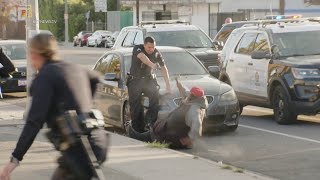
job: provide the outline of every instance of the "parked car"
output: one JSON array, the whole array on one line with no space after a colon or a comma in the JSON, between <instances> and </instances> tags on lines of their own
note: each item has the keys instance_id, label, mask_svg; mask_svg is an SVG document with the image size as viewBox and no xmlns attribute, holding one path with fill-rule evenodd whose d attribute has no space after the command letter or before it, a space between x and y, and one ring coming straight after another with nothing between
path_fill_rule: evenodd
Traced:
<instances>
[{"instance_id":1,"label":"parked car","mask_svg":"<svg viewBox=\"0 0 320 180\"><path fill-rule=\"evenodd\" d=\"M111 36L108 36L105 38L104 45L105 48L111 48L114 44L120 32L119 31L115 31Z\"/></svg>"},{"instance_id":2,"label":"parked car","mask_svg":"<svg viewBox=\"0 0 320 180\"><path fill-rule=\"evenodd\" d=\"M319 22L309 22L305 20L289 20L278 22L274 20L278 23L266 22L256 26L240 28L234 31L234 36L233 40L227 42L228 48L220 73L220 80L231 85L234 89L240 102L241 109L247 105L251 105L265 107L273 109L276 122L280 124L290 124L296 122L298 115L314 115L320 113L320 98L319 94L320 90L320 26Z\"/></svg>"},{"instance_id":3,"label":"parked car","mask_svg":"<svg viewBox=\"0 0 320 180\"><path fill-rule=\"evenodd\" d=\"M111 36L112 34L112 32L110 31L98 30L96 31L92 34L92 35L88 37L87 44L88 47L93 47L91 46L98 47L102 47L100 46L104 45L103 43L103 39L108 36Z\"/></svg>"},{"instance_id":4,"label":"parked car","mask_svg":"<svg viewBox=\"0 0 320 180\"><path fill-rule=\"evenodd\" d=\"M135 45L139 44L143 44L145 36L151 36L155 38L157 46L171 46L183 48L189 51L199 59L206 67L216 65L218 64L218 57L219 51L217 51L216 45L204 31L200 28L196 26L186 23L182 21L153 21L149 22L142 22L140 26L132 26L123 28L120 33L112 49L123 48L129 48Z\"/></svg>"},{"instance_id":5,"label":"parked car","mask_svg":"<svg viewBox=\"0 0 320 180\"><path fill-rule=\"evenodd\" d=\"M16 68L16 70L10 74L10 77L0 77L0 84L2 92L2 93L21 92L25 92L27 83L26 76L26 64L27 66L26 59L26 42L22 40L1 40L0 43L0 48L2 48L3 52L11 59Z\"/></svg>"},{"instance_id":6,"label":"parked car","mask_svg":"<svg viewBox=\"0 0 320 180\"><path fill-rule=\"evenodd\" d=\"M158 47L157 49L161 52L166 62L172 83L174 85L174 78L180 75L180 82L190 89L193 86L199 86L204 89L209 103L209 107L206 113L206 117L203 124L205 131L218 130L229 130L234 131L238 128L239 108L238 100L232 88L228 84L224 83L213 77L209 73L203 65L194 55L183 49L176 47ZM132 118L130 116L127 87L125 83L127 76L127 74L131 66L132 48L125 48L121 49L110 51L103 55L97 62L94 67L94 70L98 71L104 75L104 79L100 85L98 86L96 103L97 107L103 112L106 123L121 127ZM177 88L173 86L174 95L164 95L164 89L160 89L160 107L159 118L165 118L168 114L170 112L178 106L182 99ZM159 87L165 87L164 79L161 77L161 73L157 72ZM146 108L148 107L148 101L145 97L142 101Z\"/></svg>"},{"instance_id":7,"label":"parked car","mask_svg":"<svg viewBox=\"0 0 320 180\"><path fill-rule=\"evenodd\" d=\"M80 45L81 46L86 45L86 40L88 37L88 36L92 34L90 31L83 31L79 32L75 37L74 35L73 41L73 45L76 46Z\"/></svg>"}]
</instances>

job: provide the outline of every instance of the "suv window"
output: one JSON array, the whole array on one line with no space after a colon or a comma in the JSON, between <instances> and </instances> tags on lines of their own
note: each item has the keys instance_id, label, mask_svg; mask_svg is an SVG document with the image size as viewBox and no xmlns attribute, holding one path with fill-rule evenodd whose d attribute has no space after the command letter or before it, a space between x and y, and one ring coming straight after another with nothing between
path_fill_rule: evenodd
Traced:
<instances>
[{"instance_id":1,"label":"suv window","mask_svg":"<svg viewBox=\"0 0 320 180\"><path fill-rule=\"evenodd\" d=\"M106 74L108 65L111 61L113 58L113 54L108 54L106 55L100 59L98 63L96 65L94 69L98 71L103 74Z\"/></svg>"},{"instance_id":2,"label":"suv window","mask_svg":"<svg viewBox=\"0 0 320 180\"><path fill-rule=\"evenodd\" d=\"M244 34L240 41L236 50L236 53L248 55L251 55L252 52L254 47L257 35L257 33L247 33L245 34Z\"/></svg>"},{"instance_id":3,"label":"suv window","mask_svg":"<svg viewBox=\"0 0 320 180\"><path fill-rule=\"evenodd\" d=\"M134 44L135 45L144 44L144 40L143 33L142 31L137 31L137 33L135 37Z\"/></svg>"},{"instance_id":4,"label":"suv window","mask_svg":"<svg viewBox=\"0 0 320 180\"><path fill-rule=\"evenodd\" d=\"M182 31L167 31L149 32L148 31L147 36L151 36L155 38L157 46L173 46L183 48L211 48L213 45L211 40L205 33L200 30L184 30Z\"/></svg>"},{"instance_id":5,"label":"suv window","mask_svg":"<svg viewBox=\"0 0 320 180\"><path fill-rule=\"evenodd\" d=\"M123 43L123 46L128 47L132 47L133 45L134 40L136 35L136 32L134 31L129 31Z\"/></svg>"},{"instance_id":6,"label":"suv window","mask_svg":"<svg viewBox=\"0 0 320 180\"><path fill-rule=\"evenodd\" d=\"M231 26L225 25L218 33L215 39L216 41L220 41L224 43L226 42L231 33L236 27L237 26Z\"/></svg>"},{"instance_id":7,"label":"suv window","mask_svg":"<svg viewBox=\"0 0 320 180\"><path fill-rule=\"evenodd\" d=\"M260 33L257 38L256 41L254 48L254 51L262 51L268 53L270 52L269 44L268 43L267 36L264 34Z\"/></svg>"}]
</instances>

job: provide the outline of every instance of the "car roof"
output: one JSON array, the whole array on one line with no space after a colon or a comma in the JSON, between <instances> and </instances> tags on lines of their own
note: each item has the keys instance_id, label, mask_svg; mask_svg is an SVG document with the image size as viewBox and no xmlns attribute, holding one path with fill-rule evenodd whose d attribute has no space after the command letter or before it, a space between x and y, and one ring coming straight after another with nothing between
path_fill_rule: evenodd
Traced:
<instances>
[{"instance_id":1,"label":"car roof","mask_svg":"<svg viewBox=\"0 0 320 180\"><path fill-rule=\"evenodd\" d=\"M187 51L182 48L170 46L157 46L156 49L163 53L163 52L167 53L168 52L185 52ZM125 56L132 55L132 49L134 48L119 48L119 49L112 51L115 52L119 53Z\"/></svg>"},{"instance_id":2,"label":"car roof","mask_svg":"<svg viewBox=\"0 0 320 180\"><path fill-rule=\"evenodd\" d=\"M194 25L180 24L155 24L157 25L147 24L149 25L135 26L131 26L125 27L126 30L135 29L144 29L148 32L153 32L170 31L177 31L194 30L199 30L199 28L198 27Z\"/></svg>"},{"instance_id":3,"label":"car roof","mask_svg":"<svg viewBox=\"0 0 320 180\"><path fill-rule=\"evenodd\" d=\"M264 28L271 29L273 33L293 32L300 32L311 31L315 31L320 30L320 23L288 23L284 24L278 24L268 25Z\"/></svg>"},{"instance_id":4,"label":"car roof","mask_svg":"<svg viewBox=\"0 0 320 180\"><path fill-rule=\"evenodd\" d=\"M15 44L24 44L27 42L24 40L0 40L0 45Z\"/></svg>"}]
</instances>

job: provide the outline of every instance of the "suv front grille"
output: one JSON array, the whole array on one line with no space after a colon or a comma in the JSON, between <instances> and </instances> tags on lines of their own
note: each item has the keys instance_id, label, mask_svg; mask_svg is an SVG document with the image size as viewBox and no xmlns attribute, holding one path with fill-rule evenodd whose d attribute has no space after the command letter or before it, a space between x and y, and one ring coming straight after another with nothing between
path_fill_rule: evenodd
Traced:
<instances>
[{"instance_id":1,"label":"suv front grille","mask_svg":"<svg viewBox=\"0 0 320 180\"><path fill-rule=\"evenodd\" d=\"M176 98L173 100L176 106L180 106L183 99L182 97L178 97L180 98ZM206 95L206 97L209 105L210 104L214 101L214 96Z\"/></svg>"}]
</instances>

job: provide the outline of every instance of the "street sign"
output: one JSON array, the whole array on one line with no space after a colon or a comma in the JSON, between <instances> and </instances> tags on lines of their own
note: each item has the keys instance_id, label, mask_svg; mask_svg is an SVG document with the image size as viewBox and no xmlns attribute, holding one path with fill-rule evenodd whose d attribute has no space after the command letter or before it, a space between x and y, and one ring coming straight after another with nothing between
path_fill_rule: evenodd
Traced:
<instances>
[{"instance_id":1,"label":"street sign","mask_svg":"<svg viewBox=\"0 0 320 180\"><path fill-rule=\"evenodd\" d=\"M88 19L90 18L90 11L88 11L85 16L87 20Z\"/></svg>"},{"instance_id":2,"label":"street sign","mask_svg":"<svg viewBox=\"0 0 320 180\"><path fill-rule=\"evenodd\" d=\"M95 4L94 2L95 6L95 12L101 12L99 11L103 12L107 12L107 0L95 0Z\"/></svg>"},{"instance_id":3,"label":"street sign","mask_svg":"<svg viewBox=\"0 0 320 180\"><path fill-rule=\"evenodd\" d=\"M33 6L29 5L27 7L27 17L30 17L28 18L32 17L32 7Z\"/></svg>"}]
</instances>

